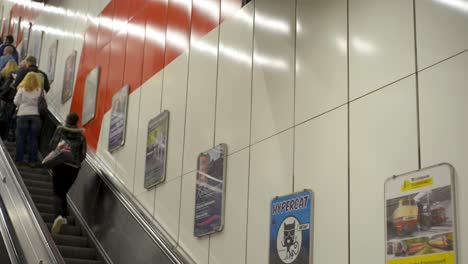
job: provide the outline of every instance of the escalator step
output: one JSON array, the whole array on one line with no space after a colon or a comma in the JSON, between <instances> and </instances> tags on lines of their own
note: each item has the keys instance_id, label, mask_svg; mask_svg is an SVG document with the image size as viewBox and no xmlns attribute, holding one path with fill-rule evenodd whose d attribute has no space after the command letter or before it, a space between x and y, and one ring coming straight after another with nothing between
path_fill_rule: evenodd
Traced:
<instances>
[{"instance_id":1,"label":"escalator step","mask_svg":"<svg viewBox=\"0 0 468 264\"><path fill-rule=\"evenodd\" d=\"M57 245L58 248L64 258L86 259L88 259L92 260L96 258L96 250L92 248L75 247L69 246Z\"/></svg>"},{"instance_id":2,"label":"escalator step","mask_svg":"<svg viewBox=\"0 0 468 264\"><path fill-rule=\"evenodd\" d=\"M54 222L55 218L55 215L52 213L46 213L42 212L40 213L42 218L43 218L43 221L47 223Z\"/></svg>"},{"instance_id":3,"label":"escalator step","mask_svg":"<svg viewBox=\"0 0 468 264\"><path fill-rule=\"evenodd\" d=\"M76 226L66 224L61 227L60 234L76 236L80 236L82 233L80 228ZM49 232L51 229L53 224L54 223L50 222L45 224L47 225Z\"/></svg>"},{"instance_id":4,"label":"escalator step","mask_svg":"<svg viewBox=\"0 0 468 264\"><path fill-rule=\"evenodd\" d=\"M29 173L38 174L46 176L50 175L47 169L41 168L31 168L28 166L21 166L17 169L21 172L19 173Z\"/></svg>"},{"instance_id":5,"label":"escalator step","mask_svg":"<svg viewBox=\"0 0 468 264\"><path fill-rule=\"evenodd\" d=\"M93 260L74 259L68 258L64 258L66 264L104 264L104 262L103 261Z\"/></svg>"},{"instance_id":6,"label":"escalator step","mask_svg":"<svg viewBox=\"0 0 468 264\"><path fill-rule=\"evenodd\" d=\"M52 189L52 187L53 187L51 182L48 182L33 180L23 178L23 182L25 183L27 187L34 187L46 189Z\"/></svg>"},{"instance_id":7,"label":"escalator step","mask_svg":"<svg viewBox=\"0 0 468 264\"><path fill-rule=\"evenodd\" d=\"M35 187L28 187L28 190L31 195L38 196L50 196L50 198L53 194L53 190L51 189L47 189Z\"/></svg>"},{"instance_id":8,"label":"escalator step","mask_svg":"<svg viewBox=\"0 0 468 264\"><path fill-rule=\"evenodd\" d=\"M51 196L36 195L32 195L31 193L31 197L35 203L52 204L53 204L53 197Z\"/></svg>"},{"instance_id":9,"label":"escalator step","mask_svg":"<svg viewBox=\"0 0 468 264\"><path fill-rule=\"evenodd\" d=\"M23 172L25 171L21 172L21 175L23 179L33 180L37 181L48 182L52 182L52 178L50 175L46 175L29 172Z\"/></svg>"},{"instance_id":10,"label":"escalator step","mask_svg":"<svg viewBox=\"0 0 468 264\"><path fill-rule=\"evenodd\" d=\"M54 209L52 204L48 204L36 203L36 208L40 211L38 212L52 214L54 213Z\"/></svg>"},{"instance_id":11,"label":"escalator step","mask_svg":"<svg viewBox=\"0 0 468 264\"><path fill-rule=\"evenodd\" d=\"M80 236L74 236L58 234L52 234L52 236L57 245L71 246L74 247L88 247L88 240L86 237Z\"/></svg>"}]
</instances>

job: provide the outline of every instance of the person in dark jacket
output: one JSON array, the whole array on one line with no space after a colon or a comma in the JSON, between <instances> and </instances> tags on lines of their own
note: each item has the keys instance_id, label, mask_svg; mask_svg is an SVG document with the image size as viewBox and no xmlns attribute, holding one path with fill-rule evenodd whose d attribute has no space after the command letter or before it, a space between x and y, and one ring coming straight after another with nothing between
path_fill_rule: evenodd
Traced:
<instances>
[{"instance_id":1,"label":"person in dark jacket","mask_svg":"<svg viewBox=\"0 0 468 264\"><path fill-rule=\"evenodd\" d=\"M84 130L77 127L79 116L75 113L70 113L66 119L66 125L57 127L53 137L50 142L50 148L55 149L59 143L63 141L70 146L73 158L71 161L58 165L52 169L53 175L54 210L56 218L52 228L52 233L59 234L62 225L67 223L67 203L66 196L76 179L80 170L82 161L86 158L87 146L86 139L83 134Z\"/></svg>"},{"instance_id":2,"label":"person in dark jacket","mask_svg":"<svg viewBox=\"0 0 468 264\"><path fill-rule=\"evenodd\" d=\"M41 80L42 86L46 93L50 90L50 87L48 78L47 74L42 71L38 69L37 63L37 59L33 56L28 56L25 60L26 67L24 68L20 68L17 73L17 74L13 87L17 87L28 73L31 72L35 72L39 73L43 76L43 80Z\"/></svg>"},{"instance_id":3,"label":"person in dark jacket","mask_svg":"<svg viewBox=\"0 0 468 264\"><path fill-rule=\"evenodd\" d=\"M11 47L13 48L13 52L12 54L17 64L19 61L19 56L16 47L13 45L14 39L12 35L7 35L5 38L5 42L0 47L0 55L3 55L4 53L4 49L7 47Z\"/></svg>"}]
</instances>

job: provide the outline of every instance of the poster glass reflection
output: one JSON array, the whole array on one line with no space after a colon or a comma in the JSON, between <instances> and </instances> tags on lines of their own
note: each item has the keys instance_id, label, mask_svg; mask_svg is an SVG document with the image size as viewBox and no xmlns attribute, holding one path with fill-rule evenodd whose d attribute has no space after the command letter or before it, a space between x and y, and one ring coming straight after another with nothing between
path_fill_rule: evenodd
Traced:
<instances>
[{"instance_id":1,"label":"poster glass reflection","mask_svg":"<svg viewBox=\"0 0 468 264\"><path fill-rule=\"evenodd\" d=\"M168 140L169 118L169 111L165 110L157 116L149 121L148 125L147 136L146 153L145 164L144 187L148 189L165 181L166 173L167 148Z\"/></svg>"},{"instance_id":2,"label":"poster glass reflection","mask_svg":"<svg viewBox=\"0 0 468 264\"><path fill-rule=\"evenodd\" d=\"M200 237L217 232L219 232L223 229L224 221L225 178L227 154L227 144L220 144L205 152L201 153L198 157L197 172L196 176L195 207L194 234L195 236Z\"/></svg>"},{"instance_id":3,"label":"poster glass reflection","mask_svg":"<svg viewBox=\"0 0 468 264\"><path fill-rule=\"evenodd\" d=\"M65 64L63 82L61 100L62 104L63 104L69 100L72 96L73 92L74 76L75 72L76 62L77 51L73 51L67 58L65 62Z\"/></svg>"},{"instance_id":4,"label":"poster glass reflection","mask_svg":"<svg viewBox=\"0 0 468 264\"><path fill-rule=\"evenodd\" d=\"M112 104L110 122L109 134L108 151L113 152L123 146L125 142L125 138L126 124L128 104L129 86L125 85L122 89L115 94L112 99Z\"/></svg>"},{"instance_id":5,"label":"poster glass reflection","mask_svg":"<svg viewBox=\"0 0 468 264\"><path fill-rule=\"evenodd\" d=\"M82 118L82 125L86 125L92 120L94 119L96 111L97 96L98 88L98 84L100 69L98 65L89 73L86 79L85 86L83 101Z\"/></svg>"}]
</instances>

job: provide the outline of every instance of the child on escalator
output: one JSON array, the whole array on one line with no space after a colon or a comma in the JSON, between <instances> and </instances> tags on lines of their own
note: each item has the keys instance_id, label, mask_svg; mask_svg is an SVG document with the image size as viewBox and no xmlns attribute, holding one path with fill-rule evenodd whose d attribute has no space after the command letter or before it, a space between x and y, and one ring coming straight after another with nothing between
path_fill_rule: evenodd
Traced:
<instances>
[{"instance_id":1,"label":"child on escalator","mask_svg":"<svg viewBox=\"0 0 468 264\"><path fill-rule=\"evenodd\" d=\"M81 163L86 157L87 145L86 140L83 134L84 130L79 128L78 127L79 116L75 113L70 113L66 119L66 125L57 127L53 137L50 142L50 148L55 149L59 143L62 144L66 144L70 147L73 158L72 160L56 166L52 169L53 175L53 185L55 220L51 231L56 234L60 232L62 225L67 223L66 217L68 216L67 209L68 206L66 196L76 179L81 167Z\"/></svg>"}]
</instances>

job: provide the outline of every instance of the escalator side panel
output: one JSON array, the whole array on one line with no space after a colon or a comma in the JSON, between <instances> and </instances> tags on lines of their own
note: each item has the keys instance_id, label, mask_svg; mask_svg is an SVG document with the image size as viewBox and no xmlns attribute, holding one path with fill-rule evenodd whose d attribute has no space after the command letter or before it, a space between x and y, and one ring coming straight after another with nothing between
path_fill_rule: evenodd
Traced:
<instances>
[{"instance_id":1,"label":"escalator side panel","mask_svg":"<svg viewBox=\"0 0 468 264\"><path fill-rule=\"evenodd\" d=\"M146 232L101 179L89 164L84 163L77 180L68 195L70 199L90 228L111 260L116 264L141 263L149 263L168 264L172 263Z\"/></svg>"},{"instance_id":2,"label":"escalator side panel","mask_svg":"<svg viewBox=\"0 0 468 264\"><path fill-rule=\"evenodd\" d=\"M6 177L5 182L0 182L0 193L4 201L5 207L7 208L13 226L20 241L21 248L23 249L25 259L29 263L39 263L40 259L44 261L44 264L48 263L52 263L47 246L43 242L36 219L32 219L30 212L31 208L25 203L24 198L19 191L14 179L9 170L9 165L6 159L6 149L1 148L0 151L0 174Z\"/></svg>"}]
</instances>

